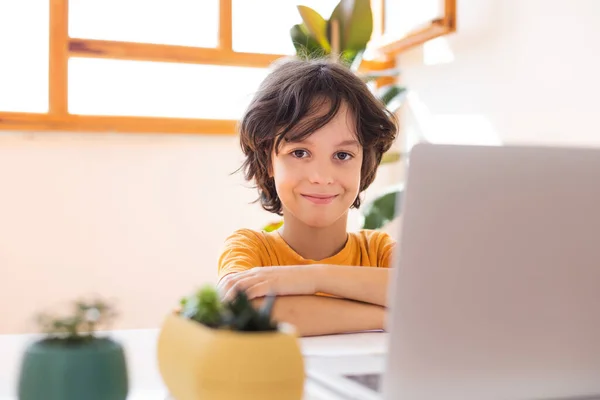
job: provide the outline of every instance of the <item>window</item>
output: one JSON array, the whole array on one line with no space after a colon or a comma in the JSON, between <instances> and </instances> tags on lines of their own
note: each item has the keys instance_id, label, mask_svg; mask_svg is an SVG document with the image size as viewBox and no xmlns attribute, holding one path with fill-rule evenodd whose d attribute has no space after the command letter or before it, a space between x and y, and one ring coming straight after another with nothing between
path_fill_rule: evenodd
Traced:
<instances>
[{"instance_id":1,"label":"window","mask_svg":"<svg viewBox=\"0 0 600 400\"><path fill-rule=\"evenodd\" d=\"M250 68L226 66L118 60L85 58L71 58L69 62L68 108L70 113L83 115L130 116L153 117L212 119L237 119L243 112L259 84L269 71L265 68Z\"/></svg>"},{"instance_id":2,"label":"window","mask_svg":"<svg viewBox=\"0 0 600 400\"><path fill-rule=\"evenodd\" d=\"M273 61L294 51L289 35L290 26L301 21L296 8L300 4L310 6L327 18L340 0L32 0L0 2L0 130L44 130L232 134L242 112ZM377 35L381 30L385 0L372 0ZM390 57L381 65L389 66Z\"/></svg>"},{"instance_id":3,"label":"window","mask_svg":"<svg viewBox=\"0 0 600 400\"><path fill-rule=\"evenodd\" d=\"M48 56L49 2L45 0L31 0L27 1L0 1L0 111L21 111L35 113L44 113L48 111ZM37 9L37 13L31 13L32 8Z\"/></svg>"},{"instance_id":4,"label":"window","mask_svg":"<svg viewBox=\"0 0 600 400\"><path fill-rule=\"evenodd\" d=\"M413 31L425 27L438 17L443 14L444 5L442 1L438 0L405 1L393 0L385 0L386 15L384 23L385 29L385 33L394 37L399 38L407 36Z\"/></svg>"},{"instance_id":5,"label":"window","mask_svg":"<svg viewBox=\"0 0 600 400\"><path fill-rule=\"evenodd\" d=\"M408 49L456 31L456 0L383 0L383 16L384 22L383 35L378 41L378 49L392 57Z\"/></svg>"},{"instance_id":6,"label":"window","mask_svg":"<svg viewBox=\"0 0 600 400\"><path fill-rule=\"evenodd\" d=\"M325 18L329 18L339 0L296 0L292 1L276 0L233 0L233 26L233 50L241 52L276 54L294 54L294 48L289 37L290 27L302 21L295 6L304 5L312 8ZM274 35L274 32L282 33Z\"/></svg>"},{"instance_id":7,"label":"window","mask_svg":"<svg viewBox=\"0 0 600 400\"><path fill-rule=\"evenodd\" d=\"M218 46L219 22L219 0L69 0L69 37L103 40L132 42L214 48Z\"/></svg>"}]
</instances>

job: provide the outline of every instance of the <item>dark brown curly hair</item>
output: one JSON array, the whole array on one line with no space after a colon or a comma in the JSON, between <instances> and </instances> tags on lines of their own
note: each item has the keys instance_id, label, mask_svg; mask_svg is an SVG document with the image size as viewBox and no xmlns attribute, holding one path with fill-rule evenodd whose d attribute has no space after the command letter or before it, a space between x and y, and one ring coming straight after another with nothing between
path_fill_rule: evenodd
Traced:
<instances>
[{"instance_id":1,"label":"dark brown curly hair","mask_svg":"<svg viewBox=\"0 0 600 400\"><path fill-rule=\"evenodd\" d=\"M246 159L240 169L244 170L246 180L255 182L261 204L265 210L282 215L282 205L275 188L274 180L270 175L273 149L276 154L283 139L292 142L300 141L307 137L334 118L341 105L345 103L354 117L358 140L363 149L363 158L361 170L360 189L361 193L371 185L375 178L378 166L384 153L390 148L396 137L398 125L395 115L386 109L385 105L373 95L366 84L345 65L325 59L309 60L291 58L279 62L261 84L239 124L240 144ZM351 206L357 208L361 205L360 195ZM323 107L330 107L325 113Z\"/></svg>"}]
</instances>

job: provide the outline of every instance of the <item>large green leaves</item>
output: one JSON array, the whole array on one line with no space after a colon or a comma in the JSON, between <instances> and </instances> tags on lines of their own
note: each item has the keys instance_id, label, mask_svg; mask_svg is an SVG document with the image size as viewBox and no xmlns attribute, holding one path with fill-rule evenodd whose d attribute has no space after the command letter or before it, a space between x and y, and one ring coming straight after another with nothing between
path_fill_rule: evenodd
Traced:
<instances>
[{"instance_id":1,"label":"large green leaves","mask_svg":"<svg viewBox=\"0 0 600 400\"><path fill-rule=\"evenodd\" d=\"M391 84L389 85L383 86L376 91L376 97L385 104L387 108L393 110L398 108L401 104L403 100L406 93L406 88L396 84Z\"/></svg>"},{"instance_id":2,"label":"large green leaves","mask_svg":"<svg viewBox=\"0 0 600 400\"><path fill-rule=\"evenodd\" d=\"M310 7L299 5L297 7L303 21L304 25L310 34L327 54L331 49L330 43L327 37L327 21L317 12Z\"/></svg>"},{"instance_id":3,"label":"large green leaves","mask_svg":"<svg viewBox=\"0 0 600 400\"><path fill-rule=\"evenodd\" d=\"M400 204L402 199L403 189L403 185L395 185L383 194L364 206L362 212L364 219L362 229L379 229L394 219L398 215L400 214Z\"/></svg>"},{"instance_id":4,"label":"large green leaves","mask_svg":"<svg viewBox=\"0 0 600 400\"><path fill-rule=\"evenodd\" d=\"M303 20L302 24L296 25L291 29L291 37L297 52L303 54L320 56L329 54L334 50L338 53L343 61L350 63L365 49L371 37L373 29L373 17L370 0L341 0L333 11L329 20L325 20L318 12L308 6L298 6L298 10ZM337 21L339 44L337 49L332 49L332 35L333 21Z\"/></svg>"},{"instance_id":5,"label":"large green leaves","mask_svg":"<svg viewBox=\"0 0 600 400\"><path fill-rule=\"evenodd\" d=\"M290 30L290 35L297 54L310 57L322 57L325 55L329 54L329 52L324 50L314 38L309 34L308 30L304 24L295 24Z\"/></svg>"},{"instance_id":6,"label":"large green leaves","mask_svg":"<svg viewBox=\"0 0 600 400\"><path fill-rule=\"evenodd\" d=\"M328 34L331 39L331 23L334 19L338 21L340 32L340 50L344 51L348 50L356 52L364 49L371 38L373 27L373 18L370 0L341 0L333 11L328 23Z\"/></svg>"}]
</instances>

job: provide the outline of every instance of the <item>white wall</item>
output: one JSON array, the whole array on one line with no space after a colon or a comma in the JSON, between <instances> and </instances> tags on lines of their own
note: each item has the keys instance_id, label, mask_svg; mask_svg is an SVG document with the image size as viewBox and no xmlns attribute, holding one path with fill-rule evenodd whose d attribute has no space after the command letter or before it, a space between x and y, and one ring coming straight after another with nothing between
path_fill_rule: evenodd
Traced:
<instances>
[{"instance_id":1,"label":"white wall","mask_svg":"<svg viewBox=\"0 0 600 400\"><path fill-rule=\"evenodd\" d=\"M250 205L257 195L244 181L241 173L231 176L242 160L237 137L198 135L130 135L0 132L0 333L32 332L36 328L30 322L35 312L56 307L78 296L96 293L116 299L121 315L115 328L146 328L158 326L164 315L177 304L179 298L202 284L216 282L216 263L224 237L239 227L260 228L268 222L280 218L262 210L258 204ZM383 167L370 194L375 194L378 187L399 178L399 167Z\"/></svg>"},{"instance_id":2,"label":"white wall","mask_svg":"<svg viewBox=\"0 0 600 400\"><path fill-rule=\"evenodd\" d=\"M403 80L432 115L431 125L436 141L490 142L490 136L496 136L503 142L591 145L600 145L600 125L598 108L600 88L600 0L458 0L458 31L437 44L446 45L455 59L451 62L431 65L425 65L425 56L432 56L431 52L425 54L422 48L413 50L399 57L403 71Z\"/></svg>"}]
</instances>

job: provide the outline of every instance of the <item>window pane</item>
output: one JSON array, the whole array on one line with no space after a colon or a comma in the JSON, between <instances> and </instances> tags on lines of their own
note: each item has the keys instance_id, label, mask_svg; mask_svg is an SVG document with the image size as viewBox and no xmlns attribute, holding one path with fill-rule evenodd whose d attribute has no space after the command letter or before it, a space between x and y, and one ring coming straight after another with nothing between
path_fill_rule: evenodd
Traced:
<instances>
[{"instance_id":1,"label":"window pane","mask_svg":"<svg viewBox=\"0 0 600 400\"><path fill-rule=\"evenodd\" d=\"M267 69L169 63L73 58L69 60L69 112L76 114L126 116L140 116L219 119L238 119L267 73Z\"/></svg>"},{"instance_id":2,"label":"window pane","mask_svg":"<svg viewBox=\"0 0 600 400\"><path fill-rule=\"evenodd\" d=\"M27 112L48 112L48 82L49 16L49 0L44 0L19 1L0 1L0 111Z\"/></svg>"},{"instance_id":3,"label":"window pane","mask_svg":"<svg viewBox=\"0 0 600 400\"><path fill-rule=\"evenodd\" d=\"M71 37L79 38L190 46L199 47L216 47L218 40L218 30L219 12L218 0L69 0L69 33Z\"/></svg>"},{"instance_id":4,"label":"window pane","mask_svg":"<svg viewBox=\"0 0 600 400\"><path fill-rule=\"evenodd\" d=\"M234 51L273 54L294 54L295 50L291 41L289 33L292 26L302 21L297 9L297 5L303 5L313 8L327 20L340 0L232 0L232 22L233 26L232 39Z\"/></svg>"},{"instance_id":5,"label":"window pane","mask_svg":"<svg viewBox=\"0 0 600 400\"><path fill-rule=\"evenodd\" d=\"M444 13L444 9L443 0L421 0L417 1L405 0L385 0L385 29L385 35L397 38L404 36L415 29L430 23L434 19L442 17Z\"/></svg>"}]
</instances>

